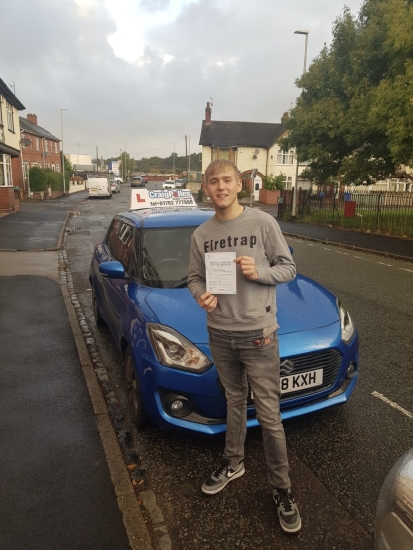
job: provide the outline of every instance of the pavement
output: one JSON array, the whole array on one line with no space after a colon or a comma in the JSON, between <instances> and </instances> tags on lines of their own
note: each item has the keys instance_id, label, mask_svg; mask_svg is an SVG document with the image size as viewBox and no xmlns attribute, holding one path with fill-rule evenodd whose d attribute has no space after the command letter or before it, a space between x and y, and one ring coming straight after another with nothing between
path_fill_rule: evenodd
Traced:
<instances>
[{"instance_id":1,"label":"pavement","mask_svg":"<svg viewBox=\"0 0 413 550\"><path fill-rule=\"evenodd\" d=\"M9 550L36 549L83 550L136 550L151 550L153 546L127 471L80 327L64 275L64 252L62 246L66 221L76 202L65 197L54 205L23 204L20 213L0 218L0 438L2 450L0 454L0 547Z\"/></svg>"},{"instance_id":2,"label":"pavement","mask_svg":"<svg viewBox=\"0 0 413 550\"><path fill-rule=\"evenodd\" d=\"M0 501L0 547L10 550L55 548L72 550L101 549L131 549L149 550L152 545L129 479L94 371L87 352L67 288L67 281L62 277L64 230L70 212L76 210L76 199L63 197L53 205L22 204L20 213L0 218L0 437L2 444L0 459L1 482ZM294 237L314 240L413 261L413 241L291 222L279 222L283 232ZM266 209L270 214L275 215L274 210Z\"/></svg>"}]
</instances>

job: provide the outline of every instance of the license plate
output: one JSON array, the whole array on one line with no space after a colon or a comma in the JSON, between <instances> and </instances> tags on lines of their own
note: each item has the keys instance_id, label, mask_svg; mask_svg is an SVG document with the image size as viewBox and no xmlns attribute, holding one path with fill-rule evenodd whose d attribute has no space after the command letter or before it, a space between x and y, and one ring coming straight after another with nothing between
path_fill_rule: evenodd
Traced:
<instances>
[{"instance_id":1,"label":"license plate","mask_svg":"<svg viewBox=\"0 0 413 550\"><path fill-rule=\"evenodd\" d=\"M312 387L322 385L323 381L323 369L318 369L312 371L280 377L281 393L282 394L298 391ZM251 389L251 399L254 399L253 392Z\"/></svg>"},{"instance_id":2,"label":"license plate","mask_svg":"<svg viewBox=\"0 0 413 550\"><path fill-rule=\"evenodd\" d=\"M90 191L96 192L99 190L96 188L91 188Z\"/></svg>"},{"instance_id":3,"label":"license plate","mask_svg":"<svg viewBox=\"0 0 413 550\"><path fill-rule=\"evenodd\" d=\"M323 381L323 369L318 369L312 371L281 377L280 381L281 389L281 394L297 391L308 388L317 386L322 385Z\"/></svg>"}]
</instances>

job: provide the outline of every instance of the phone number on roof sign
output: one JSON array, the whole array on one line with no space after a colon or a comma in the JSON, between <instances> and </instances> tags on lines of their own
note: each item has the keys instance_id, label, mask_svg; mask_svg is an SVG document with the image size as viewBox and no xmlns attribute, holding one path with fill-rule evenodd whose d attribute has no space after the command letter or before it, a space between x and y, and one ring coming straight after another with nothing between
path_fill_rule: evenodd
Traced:
<instances>
[{"instance_id":1,"label":"phone number on roof sign","mask_svg":"<svg viewBox=\"0 0 413 550\"><path fill-rule=\"evenodd\" d=\"M193 203L192 199L182 199L178 200L174 199L176 200L166 201L150 202L150 205L155 207L158 206L171 206L188 205L192 205Z\"/></svg>"},{"instance_id":2,"label":"phone number on roof sign","mask_svg":"<svg viewBox=\"0 0 413 550\"><path fill-rule=\"evenodd\" d=\"M178 199L191 198L192 194L189 190L150 190L149 193L149 199Z\"/></svg>"}]
</instances>

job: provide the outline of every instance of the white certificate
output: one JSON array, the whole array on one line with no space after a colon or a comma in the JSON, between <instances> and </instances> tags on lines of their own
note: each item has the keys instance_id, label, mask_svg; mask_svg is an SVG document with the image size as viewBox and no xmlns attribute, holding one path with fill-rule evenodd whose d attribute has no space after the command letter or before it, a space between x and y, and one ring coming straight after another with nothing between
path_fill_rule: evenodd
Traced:
<instances>
[{"instance_id":1,"label":"white certificate","mask_svg":"<svg viewBox=\"0 0 413 550\"><path fill-rule=\"evenodd\" d=\"M214 294L236 294L236 265L234 261L236 254L235 252L220 252L216 253L205 253L206 277L206 290Z\"/></svg>"}]
</instances>

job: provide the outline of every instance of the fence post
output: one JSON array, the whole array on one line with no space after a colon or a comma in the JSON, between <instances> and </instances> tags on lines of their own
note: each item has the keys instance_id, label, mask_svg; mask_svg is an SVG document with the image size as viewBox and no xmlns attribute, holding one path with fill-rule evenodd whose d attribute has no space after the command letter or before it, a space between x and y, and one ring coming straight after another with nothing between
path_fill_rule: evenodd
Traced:
<instances>
[{"instance_id":1,"label":"fence post","mask_svg":"<svg viewBox=\"0 0 413 550\"><path fill-rule=\"evenodd\" d=\"M378 195L377 207L376 222L375 232L377 232L378 228L378 221L380 213L380 204L382 192L379 192Z\"/></svg>"}]
</instances>

